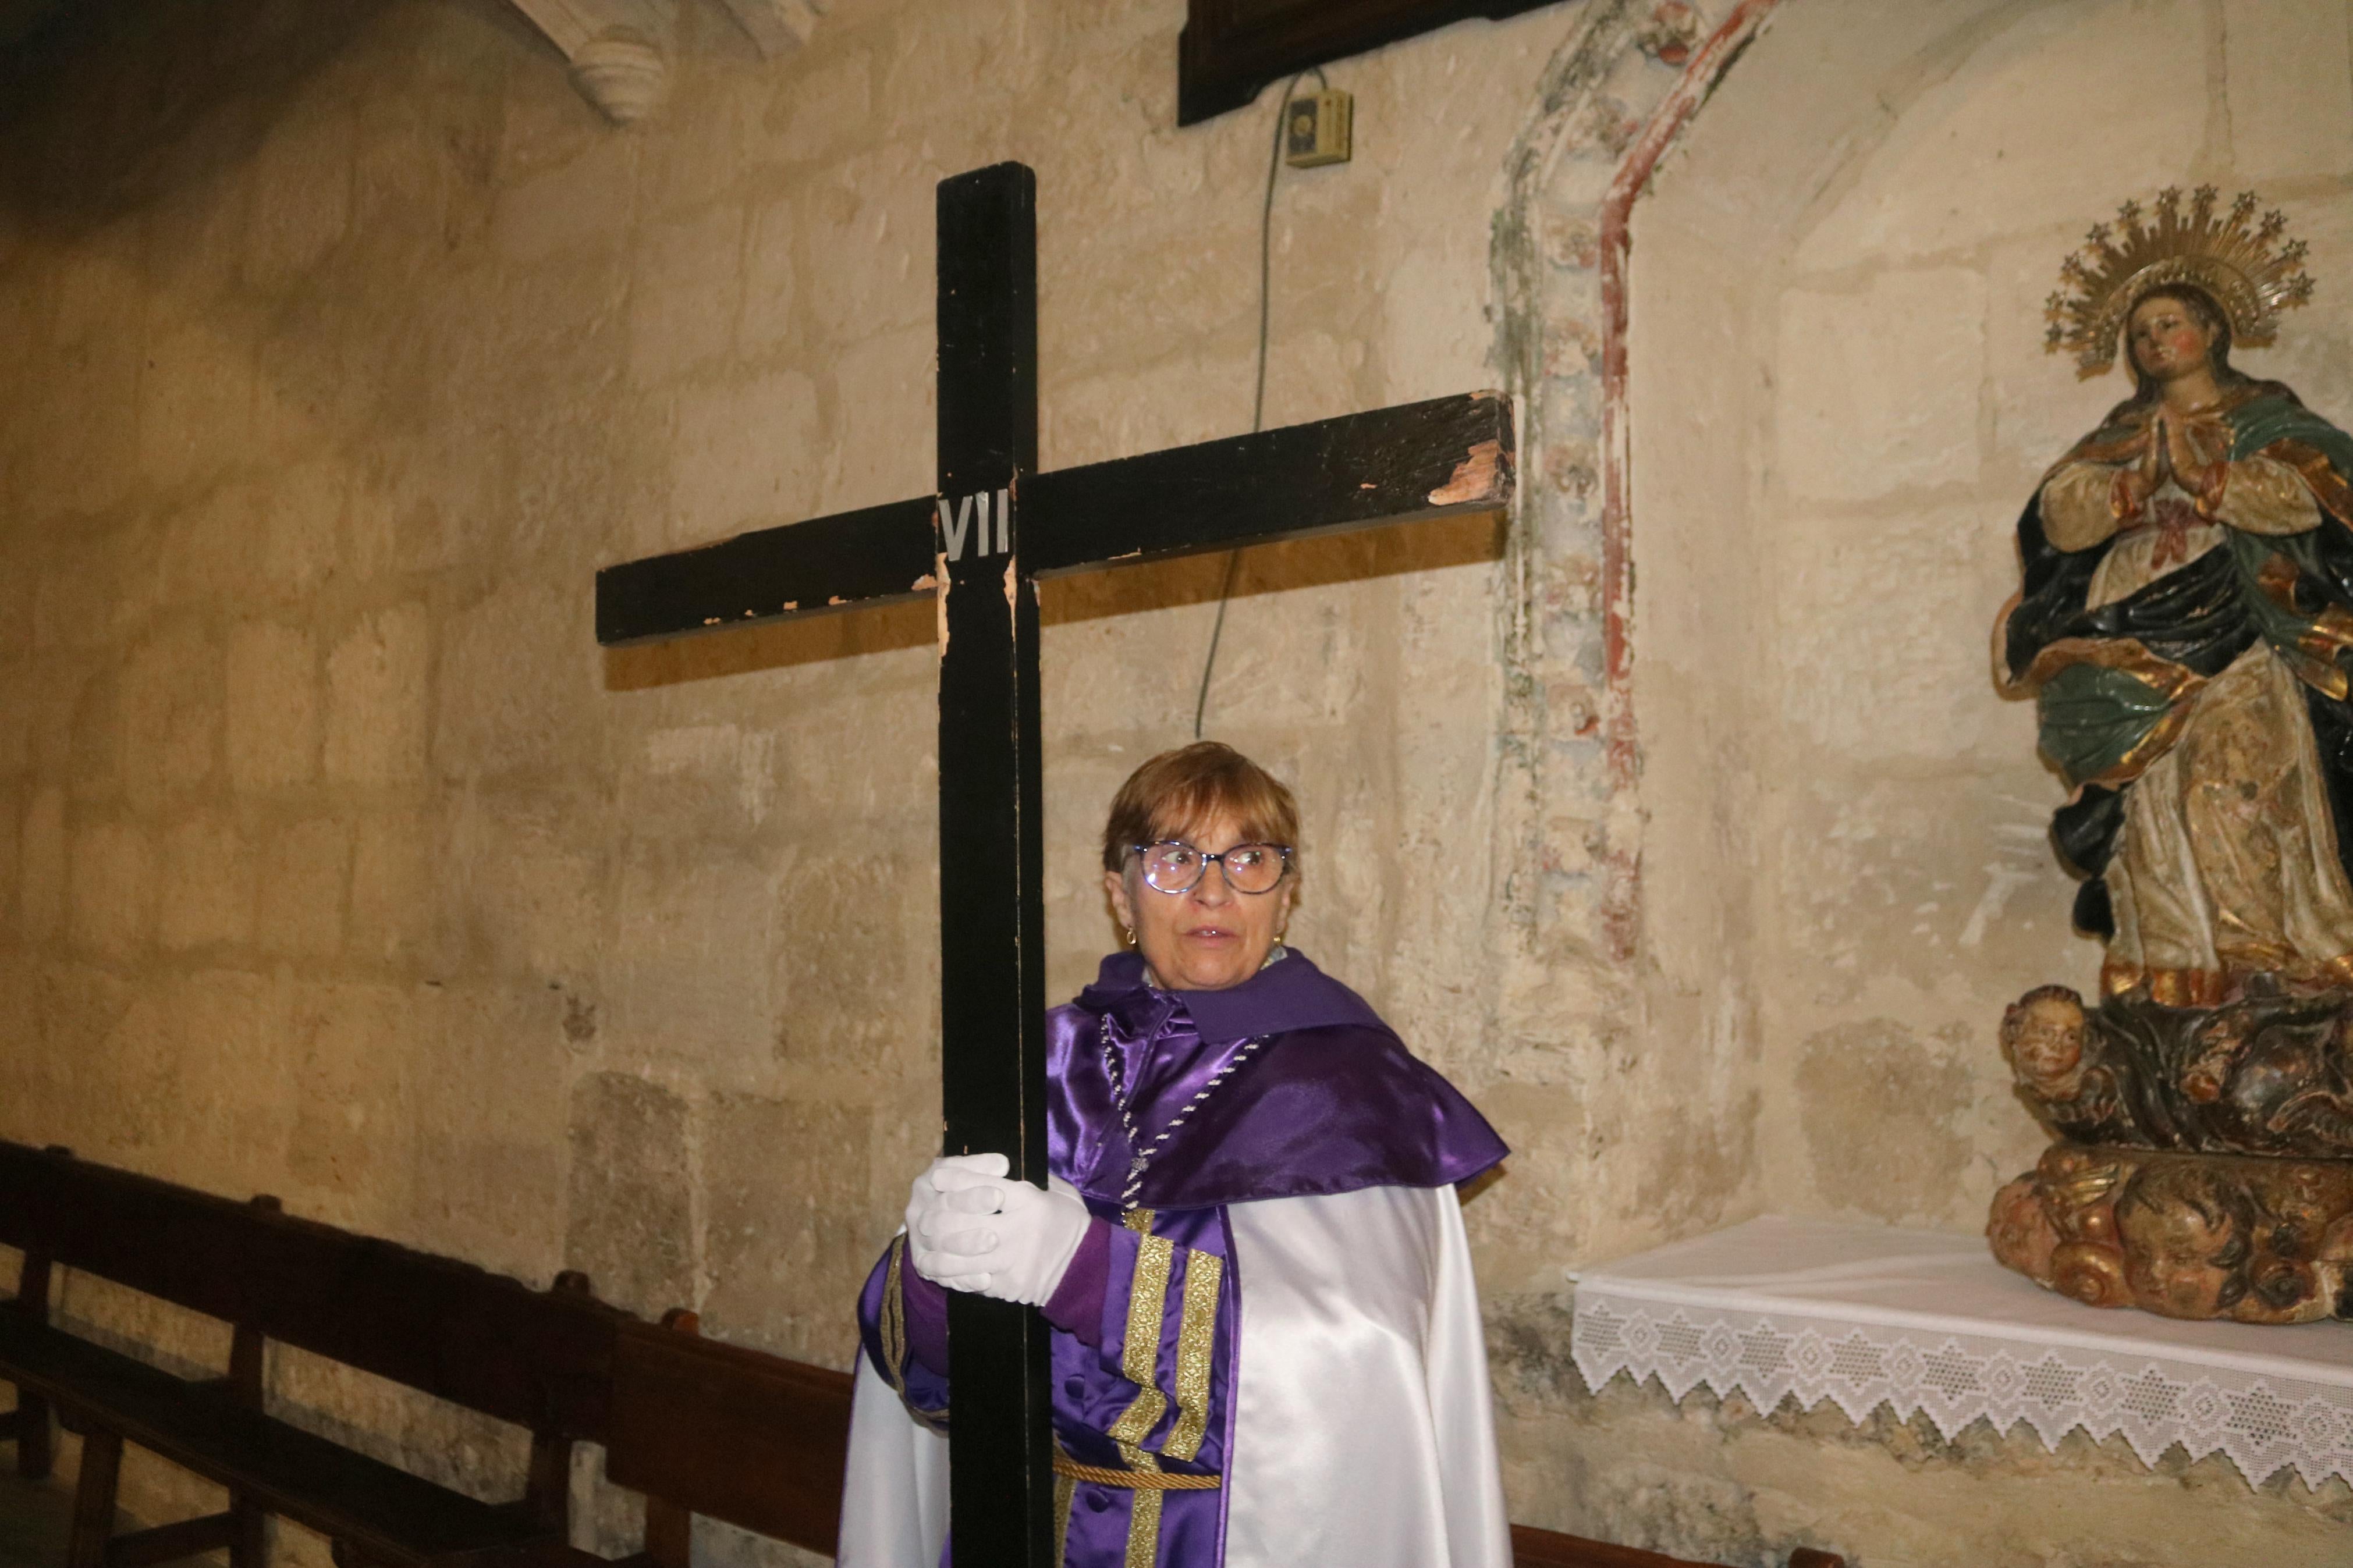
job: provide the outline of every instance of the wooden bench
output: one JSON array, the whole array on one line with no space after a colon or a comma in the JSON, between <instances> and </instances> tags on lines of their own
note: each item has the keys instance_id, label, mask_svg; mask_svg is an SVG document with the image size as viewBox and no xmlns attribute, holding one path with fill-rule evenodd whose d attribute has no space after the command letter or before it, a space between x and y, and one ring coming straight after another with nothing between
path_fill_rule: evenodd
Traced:
<instances>
[{"instance_id":1,"label":"wooden bench","mask_svg":"<svg viewBox=\"0 0 2353 1568\"><path fill-rule=\"evenodd\" d=\"M0 1242L24 1254L16 1298L0 1303L0 1381L17 1384L20 1404L0 1425L25 1476L46 1477L51 1461L51 1407L84 1438L69 1568L134 1568L226 1548L235 1568L262 1568L262 1520L276 1513L327 1535L345 1565L604 1568L605 1560L567 1545L566 1500L573 1442L603 1444L608 1479L647 1497L645 1542L628 1568L691 1568L693 1521L698 1514L828 1555L835 1548L851 1408L850 1375L701 1338L695 1314L677 1310L654 1326L595 1300L576 1275L543 1293L469 1265L283 1215L270 1199L245 1204L0 1140ZM529 1429L533 1440L522 1499L490 1505L281 1422L265 1409L263 1359L276 1340ZM74 1268L227 1322L234 1328L227 1376L191 1381L73 1334L48 1321L52 1272ZM111 1533L121 1452L127 1440L228 1489L227 1510L118 1537ZM1705 1568L1655 1553L1515 1525L1512 1535L1518 1568ZM1800 1550L1789 1568L1841 1568L1838 1557Z\"/></svg>"},{"instance_id":2,"label":"wooden bench","mask_svg":"<svg viewBox=\"0 0 2353 1568\"><path fill-rule=\"evenodd\" d=\"M266 1197L246 1205L70 1157L0 1141L0 1242L23 1253L16 1294L0 1312L0 1380L16 1384L20 1403L0 1436L15 1439L20 1473L41 1478L51 1465L49 1412L84 1436L69 1568L132 1568L226 1548L236 1568L261 1568L263 1518L275 1513L329 1537L340 1562L384 1568L515 1561L565 1542L572 1443L603 1432L616 1332L626 1315L596 1301L576 1276L543 1293L478 1268L284 1215ZM269 1342L280 1342L529 1430L533 1442L522 1499L490 1504L288 1424L265 1408L263 1363ZM57 1268L78 1269L233 1326L226 1376L188 1380L66 1331L50 1321L50 1281ZM112 1529L121 1448L128 1441L228 1489L226 1511L118 1537Z\"/></svg>"},{"instance_id":3,"label":"wooden bench","mask_svg":"<svg viewBox=\"0 0 2353 1568\"><path fill-rule=\"evenodd\" d=\"M659 1326L631 1321L617 1335L607 1451L607 1479L647 1496L645 1550L624 1563L626 1568L690 1568L693 1519L700 1514L828 1555L836 1549L841 1486L847 1458L852 1384L850 1375L702 1339L695 1313L678 1309ZM1524 1526L1512 1527L1517 1568L1708 1568L1662 1554ZM1843 1568L1836 1555L1800 1548L1788 1568ZM590 1553L573 1553L577 1568L598 1568Z\"/></svg>"},{"instance_id":4,"label":"wooden bench","mask_svg":"<svg viewBox=\"0 0 2353 1568\"><path fill-rule=\"evenodd\" d=\"M657 1326L633 1321L617 1335L612 1398L606 1436L607 1479L647 1497L645 1550L634 1562L656 1568L689 1568L693 1516L702 1515L831 1556L836 1547L852 1398L851 1374L702 1339L695 1313L675 1309Z\"/></svg>"}]
</instances>

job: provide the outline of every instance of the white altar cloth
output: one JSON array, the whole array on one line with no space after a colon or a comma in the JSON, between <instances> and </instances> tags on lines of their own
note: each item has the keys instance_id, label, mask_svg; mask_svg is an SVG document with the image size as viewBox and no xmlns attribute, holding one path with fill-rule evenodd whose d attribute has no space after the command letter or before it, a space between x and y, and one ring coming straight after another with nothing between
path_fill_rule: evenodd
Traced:
<instances>
[{"instance_id":1,"label":"white altar cloth","mask_svg":"<svg viewBox=\"0 0 2353 1568\"><path fill-rule=\"evenodd\" d=\"M1584 1271L1577 1278L1571 1353L1588 1387L1598 1390L1618 1373L1657 1379L1677 1402L1704 1382L1721 1397L1737 1389L1761 1411L1793 1394L1808 1409L1827 1397L1857 1424L1884 1402L1902 1418L1922 1410L1947 1439L1981 1416L2003 1432L2023 1420L2049 1449L2077 1426L2096 1439L2120 1433L2146 1464L2178 1441L2192 1459L2223 1452L2252 1484L2290 1465L2312 1486L2336 1475L2353 1482L2353 1323L2272 1326L2173 1321L2128 1310L2097 1310L2042 1289L1994 1262L1982 1237L1952 1233L1767 1216Z\"/></svg>"}]
</instances>

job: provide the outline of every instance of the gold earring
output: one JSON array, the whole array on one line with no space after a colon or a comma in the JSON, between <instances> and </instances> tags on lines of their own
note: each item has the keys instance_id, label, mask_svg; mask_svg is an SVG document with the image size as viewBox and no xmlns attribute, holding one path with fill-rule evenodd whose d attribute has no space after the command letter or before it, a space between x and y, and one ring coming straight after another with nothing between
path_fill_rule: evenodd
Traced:
<instances>
[{"instance_id":1,"label":"gold earring","mask_svg":"<svg viewBox=\"0 0 2353 1568\"><path fill-rule=\"evenodd\" d=\"M1135 944L1135 933L1132 927L1124 928L1127 945L1133 948Z\"/></svg>"}]
</instances>

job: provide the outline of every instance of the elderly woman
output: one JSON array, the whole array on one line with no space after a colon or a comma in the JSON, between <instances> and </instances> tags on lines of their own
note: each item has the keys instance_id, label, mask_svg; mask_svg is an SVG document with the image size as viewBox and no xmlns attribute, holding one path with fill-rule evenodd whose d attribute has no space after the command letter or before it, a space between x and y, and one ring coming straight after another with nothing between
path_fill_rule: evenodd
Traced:
<instances>
[{"instance_id":1,"label":"elderly woman","mask_svg":"<svg viewBox=\"0 0 2353 1568\"><path fill-rule=\"evenodd\" d=\"M1040 1306L1050 1326L1057 1472L1068 1568L1155 1563L1176 1568L1504 1568L1511 1556L1495 1461L1479 1314L1454 1186L1500 1162L1506 1150L1478 1111L1404 1046L1362 999L1282 942L1297 883L1297 811L1287 788L1230 747L1204 742L1151 759L1117 793L1104 834L1105 889L1131 948L1103 959L1097 981L1049 1016L1051 1188L1007 1179L1001 1155L939 1159L914 1181L902 1234L875 1268L860 1302L864 1345L839 1561L847 1568L925 1568L943 1560L944 1445L934 1437L948 1401L944 1291L958 1289Z\"/></svg>"}]
</instances>

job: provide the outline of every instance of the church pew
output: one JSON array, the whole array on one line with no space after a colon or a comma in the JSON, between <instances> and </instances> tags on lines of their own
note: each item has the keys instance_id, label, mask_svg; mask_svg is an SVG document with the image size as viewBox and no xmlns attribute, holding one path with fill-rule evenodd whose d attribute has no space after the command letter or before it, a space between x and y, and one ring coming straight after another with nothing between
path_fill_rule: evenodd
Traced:
<instances>
[{"instance_id":1,"label":"church pew","mask_svg":"<svg viewBox=\"0 0 2353 1568\"><path fill-rule=\"evenodd\" d=\"M50 1404L85 1437L69 1568L132 1568L226 1548L234 1568L262 1568L261 1518L277 1512L329 1536L346 1568L455 1563L601 1568L605 1561L565 1544L570 1448L577 1439L604 1445L608 1479L647 1497L644 1546L627 1568L688 1568L697 1514L825 1553L835 1547L851 1403L850 1375L702 1338L696 1315L681 1309L653 1326L594 1300L577 1275L543 1294L472 1266L283 1215L269 1198L245 1204L0 1140L0 1242L24 1254L16 1298L0 1300L0 1382L17 1383L19 1411L0 1421L0 1442L15 1440L23 1474L47 1473ZM270 1418L263 1406L262 1355L275 1339L533 1430L534 1442L523 1499L488 1505ZM233 1325L227 1375L189 1381L69 1333L49 1321L49 1280L56 1268L77 1268ZM227 1511L113 1538L114 1496L122 1442L144 1447L229 1489ZM1707 1568L1655 1553L1515 1525L1512 1539L1518 1568ZM1800 1550L1789 1568L1841 1568L1836 1556Z\"/></svg>"},{"instance_id":2,"label":"church pew","mask_svg":"<svg viewBox=\"0 0 2353 1568\"><path fill-rule=\"evenodd\" d=\"M698 1513L828 1555L835 1550L851 1407L851 1375L703 1339L696 1313L681 1309L668 1313L659 1326L631 1322L617 1335L606 1458L607 1479L648 1498L644 1560L654 1568L689 1568L692 1520Z\"/></svg>"},{"instance_id":3,"label":"church pew","mask_svg":"<svg viewBox=\"0 0 2353 1568\"><path fill-rule=\"evenodd\" d=\"M1512 1535L1515 1568L1712 1568L1704 1564L1641 1549L1617 1545L1522 1525L1513 1525ZM1844 1560L1837 1554L1799 1547L1788 1558L1788 1568L1844 1568Z\"/></svg>"},{"instance_id":4,"label":"church pew","mask_svg":"<svg viewBox=\"0 0 2353 1568\"><path fill-rule=\"evenodd\" d=\"M269 1198L243 1204L47 1151L0 1141L0 1241L23 1254L16 1293L0 1315L0 1380L17 1385L20 1405L7 1429L26 1474L47 1470L48 1406L84 1438L69 1568L132 1568L225 1548L235 1568L261 1568L263 1516L277 1513L331 1538L340 1562L387 1568L522 1560L565 1542L571 1447L604 1433L616 1330L627 1315L595 1300L577 1276L543 1293L470 1265L283 1215ZM264 1406L263 1356L275 1340L530 1430L533 1441L522 1500L485 1503L276 1419ZM226 1377L187 1380L59 1328L48 1312L49 1279L56 1268L76 1268L232 1325L233 1342ZM145 1448L228 1489L226 1512L114 1537L115 1491L124 1442Z\"/></svg>"},{"instance_id":5,"label":"church pew","mask_svg":"<svg viewBox=\"0 0 2353 1568\"><path fill-rule=\"evenodd\" d=\"M648 1498L644 1551L624 1561L624 1568L690 1568L694 1516L707 1516L821 1553L833 1552L839 1530L839 1502L847 1454L852 1384L851 1375L702 1339L694 1312L672 1310L659 1326L630 1321L617 1333L607 1455L607 1479ZM1516 1568L1709 1568L1680 1559L1525 1526L1512 1527ZM1801 1549L1790 1558L1790 1568L1843 1568L1836 1555ZM600 1568L599 1560L584 1552L568 1554L575 1568Z\"/></svg>"}]
</instances>

